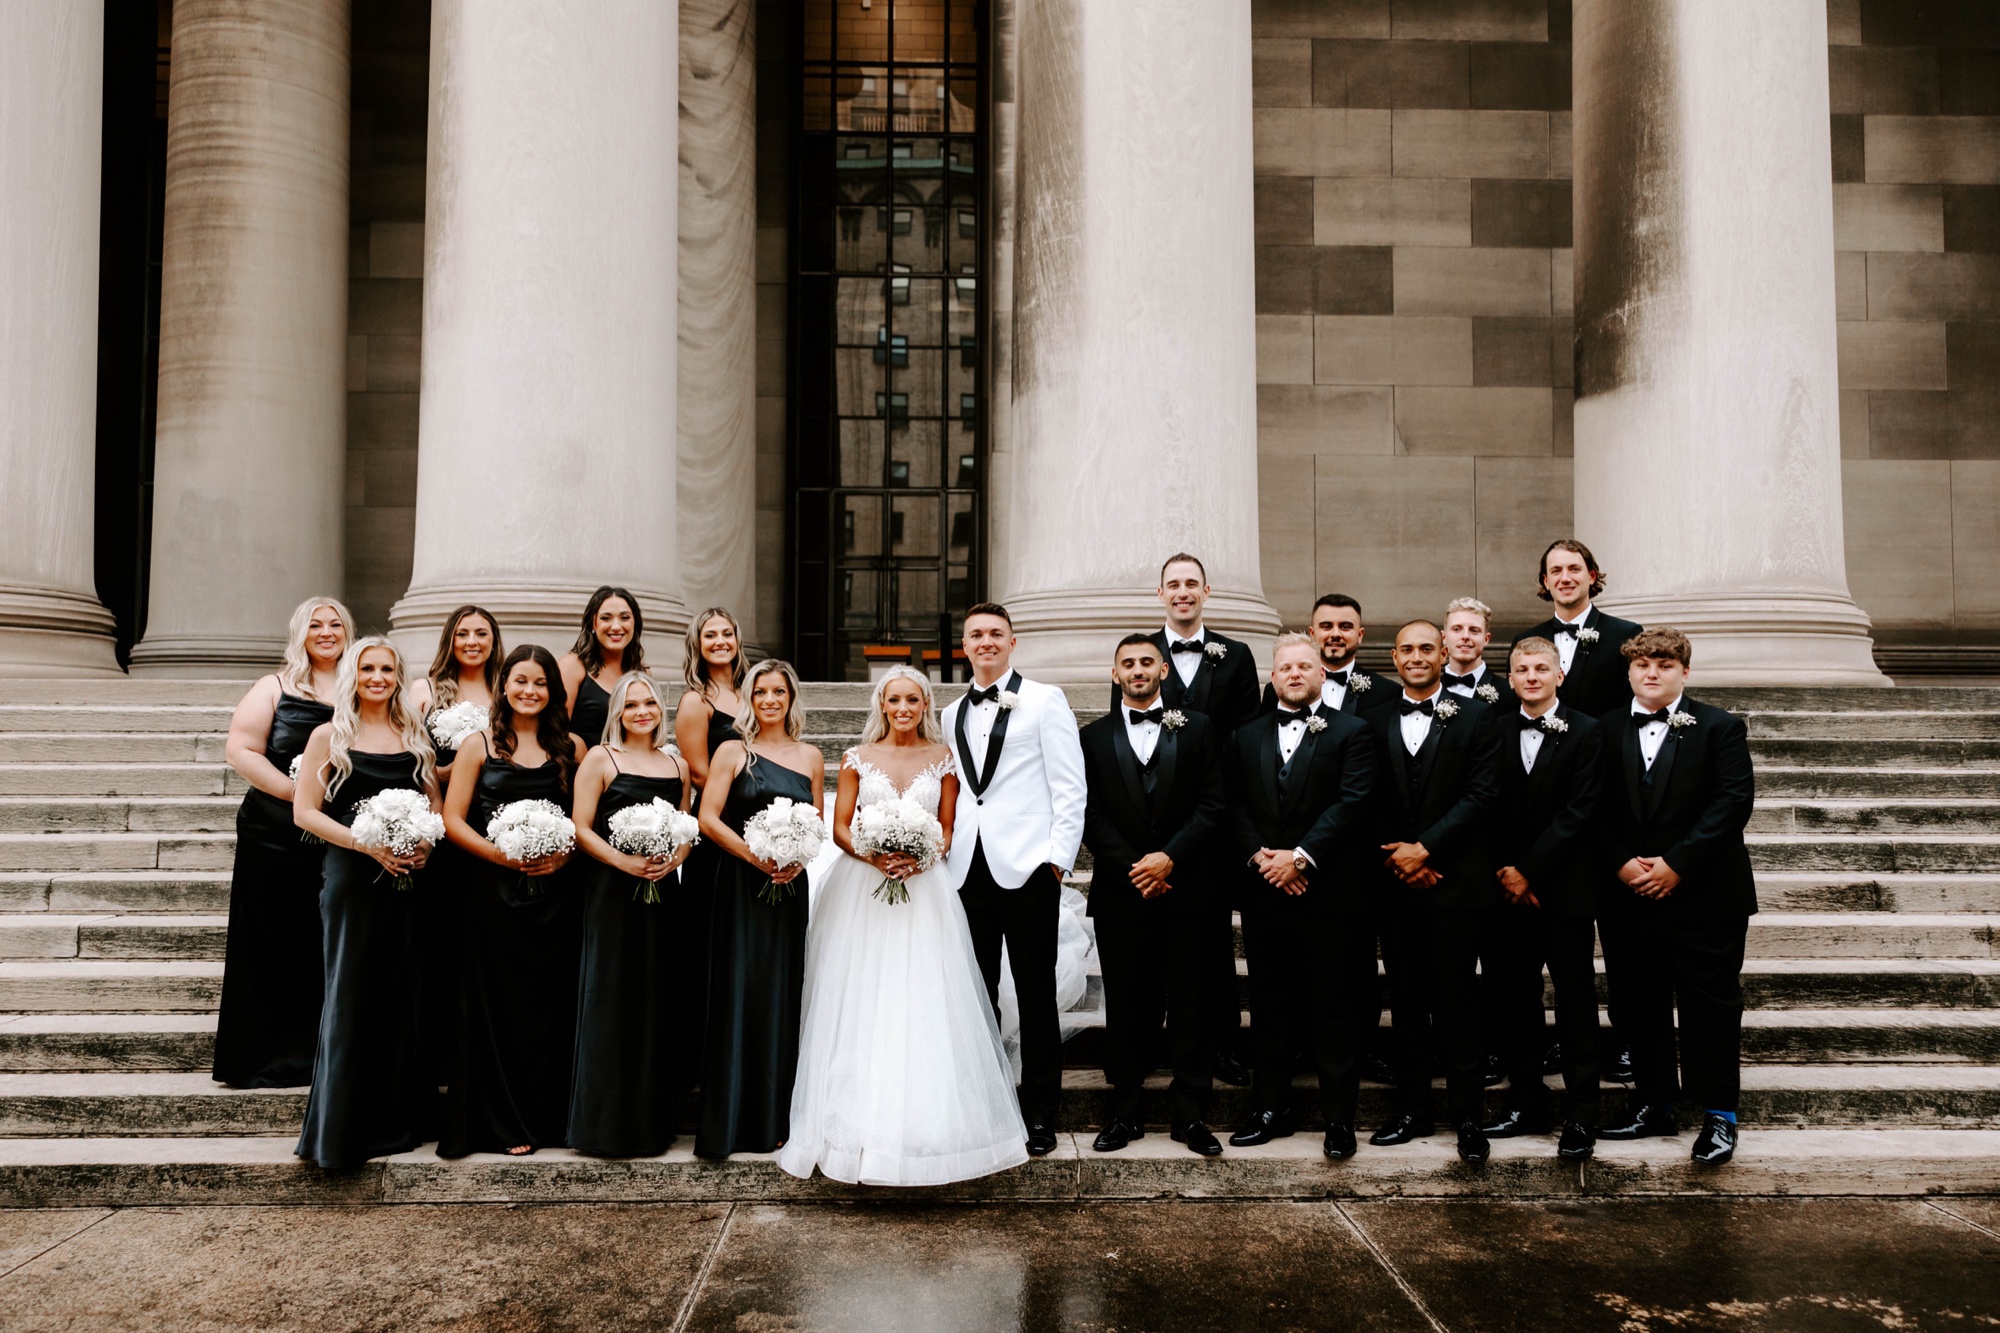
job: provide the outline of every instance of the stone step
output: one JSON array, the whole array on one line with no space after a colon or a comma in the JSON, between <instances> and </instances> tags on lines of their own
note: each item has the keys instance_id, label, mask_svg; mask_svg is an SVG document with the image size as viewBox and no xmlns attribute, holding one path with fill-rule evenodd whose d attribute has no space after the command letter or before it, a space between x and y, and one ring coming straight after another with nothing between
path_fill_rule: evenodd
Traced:
<instances>
[{"instance_id":1,"label":"stone step","mask_svg":"<svg viewBox=\"0 0 2000 1333\"><path fill-rule=\"evenodd\" d=\"M1969 770L1944 767L1882 767L1868 768L1758 764L1754 770L1759 801L1787 799L1865 800L2000 799L2000 771Z\"/></svg>"},{"instance_id":2,"label":"stone step","mask_svg":"<svg viewBox=\"0 0 2000 1333\"><path fill-rule=\"evenodd\" d=\"M2000 912L2000 875L1958 874L1953 875L1871 874L1807 871L1761 871L1755 876L1761 909L1772 912L1900 912L1931 913Z\"/></svg>"},{"instance_id":3,"label":"stone step","mask_svg":"<svg viewBox=\"0 0 2000 1333\"><path fill-rule=\"evenodd\" d=\"M189 871L171 872L143 871L72 873L0 872L0 912L138 913L152 915L175 913L227 913L231 874L227 871Z\"/></svg>"},{"instance_id":4,"label":"stone step","mask_svg":"<svg viewBox=\"0 0 2000 1333\"><path fill-rule=\"evenodd\" d=\"M1892 689L1839 687L1707 687L1696 691L1698 697L1717 706L1741 713L1907 710L1959 712L1991 711L2000 707L2000 686L1899 685Z\"/></svg>"},{"instance_id":5,"label":"stone step","mask_svg":"<svg viewBox=\"0 0 2000 1333\"><path fill-rule=\"evenodd\" d=\"M214 1014L134 1013L101 1013L93 1014L0 1014L0 1072L39 1072L115 1070L201 1071L211 1067L216 1021Z\"/></svg>"},{"instance_id":6,"label":"stone step","mask_svg":"<svg viewBox=\"0 0 2000 1333\"><path fill-rule=\"evenodd\" d=\"M213 732L103 733L55 732L46 733L0 732L0 762L107 763L220 763L225 761L226 737Z\"/></svg>"},{"instance_id":7,"label":"stone step","mask_svg":"<svg viewBox=\"0 0 2000 1333\"><path fill-rule=\"evenodd\" d=\"M1860 800L1758 800L1747 832L1807 835L1825 833L1850 835L1961 834L2000 835L2000 800L1959 798L1906 801Z\"/></svg>"},{"instance_id":8,"label":"stone step","mask_svg":"<svg viewBox=\"0 0 2000 1333\"><path fill-rule=\"evenodd\" d=\"M240 799L248 784L220 761L212 763L0 763L0 796L62 797L73 796L154 798L229 795Z\"/></svg>"},{"instance_id":9,"label":"stone step","mask_svg":"<svg viewBox=\"0 0 2000 1333\"><path fill-rule=\"evenodd\" d=\"M2000 958L2000 915L1862 912L1848 913L1773 913L1752 916L1746 944L1748 957L1774 959L1843 958L1870 959Z\"/></svg>"},{"instance_id":10,"label":"stone step","mask_svg":"<svg viewBox=\"0 0 2000 1333\"><path fill-rule=\"evenodd\" d=\"M73 1012L212 1012L219 1000L224 965L219 961L185 961L40 960L0 962L0 1013Z\"/></svg>"},{"instance_id":11,"label":"stone step","mask_svg":"<svg viewBox=\"0 0 2000 1333\"><path fill-rule=\"evenodd\" d=\"M146 708L186 706L233 709L259 673L246 673L240 677L201 679L126 677L99 680L25 679L0 680L0 705L28 707L93 707Z\"/></svg>"},{"instance_id":12,"label":"stone step","mask_svg":"<svg viewBox=\"0 0 2000 1333\"><path fill-rule=\"evenodd\" d=\"M0 915L0 957L54 959L221 959L224 955L228 921L226 915L181 915L147 916L123 914L81 916L46 913Z\"/></svg>"},{"instance_id":13,"label":"stone step","mask_svg":"<svg viewBox=\"0 0 2000 1333\"><path fill-rule=\"evenodd\" d=\"M105 734L164 732L226 734L233 710L233 705L180 703L133 706L114 704L22 704L0 703L0 733L17 732L45 733L82 732Z\"/></svg>"},{"instance_id":14,"label":"stone step","mask_svg":"<svg viewBox=\"0 0 2000 1333\"><path fill-rule=\"evenodd\" d=\"M0 871L103 871L160 869L169 870L227 870L233 862L234 834L103 833L99 834L0 834Z\"/></svg>"},{"instance_id":15,"label":"stone step","mask_svg":"<svg viewBox=\"0 0 2000 1333\"><path fill-rule=\"evenodd\" d=\"M1837 738L1751 740L1752 758L1758 767L1769 764L1867 768L1946 767L1971 767L1990 771L2000 768L2000 739L1856 740L1843 735Z\"/></svg>"},{"instance_id":16,"label":"stone step","mask_svg":"<svg viewBox=\"0 0 2000 1333\"><path fill-rule=\"evenodd\" d=\"M1879 711L1751 712L1744 716L1752 740L1787 739L1842 739L1861 740L2000 739L2000 711L1955 711L1888 709Z\"/></svg>"},{"instance_id":17,"label":"stone step","mask_svg":"<svg viewBox=\"0 0 2000 1333\"><path fill-rule=\"evenodd\" d=\"M1746 837L1752 865L1757 870L1824 870L1929 873L1989 873L2000 869L2000 837L1972 835L1843 835L1822 833L1809 835L1757 834Z\"/></svg>"},{"instance_id":18,"label":"stone step","mask_svg":"<svg viewBox=\"0 0 2000 1333\"><path fill-rule=\"evenodd\" d=\"M154 798L111 798L91 796L60 797L0 797L0 833L115 832L233 832L241 797L217 796Z\"/></svg>"}]
</instances>

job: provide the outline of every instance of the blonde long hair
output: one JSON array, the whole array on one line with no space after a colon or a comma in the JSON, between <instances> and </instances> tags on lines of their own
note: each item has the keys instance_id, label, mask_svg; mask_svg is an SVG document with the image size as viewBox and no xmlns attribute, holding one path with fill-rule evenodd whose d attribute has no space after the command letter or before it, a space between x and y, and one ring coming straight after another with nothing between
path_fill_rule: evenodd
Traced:
<instances>
[{"instance_id":1,"label":"blonde long hair","mask_svg":"<svg viewBox=\"0 0 2000 1333\"><path fill-rule=\"evenodd\" d=\"M338 599L327 596L314 596L300 603L290 618L287 644L277 676L282 691L319 702L312 685L312 660L305 641L313 613L321 607L330 607L340 620L344 637L350 646L353 641L354 621L347 608Z\"/></svg>"},{"instance_id":2,"label":"blonde long hair","mask_svg":"<svg viewBox=\"0 0 2000 1333\"><path fill-rule=\"evenodd\" d=\"M800 681L796 671L788 662L778 659L764 659L750 669L740 689L743 704L734 721L747 753L760 728L754 707L753 698L757 682L764 674L777 673L784 678L789 691L788 707L783 726L788 739L798 740L803 734L804 712L800 698Z\"/></svg>"},{"instance_id":3,"label":"blonde long hair","mask_svg":"<svg viewBox=\"0 0 2000 1333\"><path fill-rule=\"evenodd\" d=\"M881 741L889 734L889 727L883 704L883 698L890 683L897 680L910 680L919 684L926 708L916 728L919 738L932 744L943 744L943 735L938 719L930 682L927 675L906 664L899 664L889 668L877 683L871 697L871 714L863 728L860 742L865 745Z\"/></svg>"},{"instance_id":4,"label":"blonde long hair","mask_svg":"<svg viewBox=\"0 0 2000 1333\"><path fill-rule=\"evenodd\" d=\"M648 672L635 671L624 674L610 691L608 706L609 710L602 743L614 749L626 748L630 735L622 721L622 712L633 686L645 686L662 715L654 734L653 749L679 753L671 743L671 729L658 685Z\"/></svg>"},{"instance_id":5,"label":"blonde long hair","mask_svg":"<svg viewBox=\"0 0 2000 1333\"><path fill-rule=\"evenodd\" d=\"M324 792L329 801L352 772L351 751L359 729L358 690L358 660L364 652L379 648L391 652L395 663L395 688L387 703L389 723L398 730L405 749L417 758L417 782L426 793L434 793L437 785L433 747L425 729L406 703L407 682L405 661L393 642L385 636L369 636L353 644L344 654L339 671L327 767L332 771Z\"/></svg>"}]
</instances>

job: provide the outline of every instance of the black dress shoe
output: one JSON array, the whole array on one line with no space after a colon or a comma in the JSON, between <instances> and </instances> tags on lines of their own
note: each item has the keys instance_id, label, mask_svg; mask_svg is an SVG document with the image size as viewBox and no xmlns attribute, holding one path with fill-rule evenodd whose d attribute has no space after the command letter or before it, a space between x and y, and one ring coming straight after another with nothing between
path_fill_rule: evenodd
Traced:
<instances>
[{"instance_id":1,"label":"black dress shoe","mask_svg":"<svg viewBox=\"0 0 2000 1333\"><path fill-rule=\"evenodd\" d=\"M1692 1149L1691 1160L1697 1164L1719 1166L1732 1160L1737 1141L1737 1124L1713 1114L1705 1117L1704 1123Z\"/></svg>"},{"instance_id":2,"label":"black dress shoe","mask_svg":"<svg viewBox=\"0 0 2000 1333\"><path fill-rule=\"evenodd\" d=\"M1482 1165L1487 1161L1490 1151L1490 1146L1485 1135L1477 1124L1469 1121L1460 1124L1457 1131L1457 1151L1462 1160L1471 1165Z\"/></svg>"},{"instance_id":3,"label":"black dress shoe","mask_svg":"<svg viewBox=\"0 0 2000 1333\"><path fill-rule=\"evenodd\" d=\"M1427 1121L1419 1121L1415 1116L1404 1114L1394 1117L1369 1137L1369 1142L1376 1146L1393 1146L1407 1143L1415 1139L1428 1136L1435 1132L1434 1124Z\"/></svg>"},{"instance_id":4,"label":"black dress shoe","mask_svg":"<svg viewBox=\"0 0 2000 1333\"><path fill-rule=\"evenodd\" d=\"M1602 1079L1621 1084L1632 1084L1635 1078L1631 1051L1627 1048L1619 1048L1605 1064L1602 1074Z\"/></svg>"},{"instance_id":5,"label":"black dress shoe","mask_svg":"<svg viewBox=\"0 0 2000 1333\"><path fill-rule=\"evenodd\" d=\"M1491 1088L1505 1081L1506 1075L1502 1059L1497 1055L1489 1055L1484 1062L1482 1077L1484 1087Z\"/></svg>"},{"instance_id":6,"label":"black dress shoe","mask_svg":"<svg viewBox=\"0 0 2000 1333\"><path fill-rule=\"evenodd\" d=\"M1653 1136L1676 1136L1679 1130L1672 1108L1668 1106L1642 1106L1628 1123L1597 1129L1596 1137L1604 1140L1621 1141Z\"/></svg>"},{"instance_id":7,"label":"black dress shoe","mask_svg":"<svg viewBox=\"0 0 2000 1333\"><path fill-rule=\"evenodd\" d=\"M1145 1137L1143 1127L1114 1119L1108 1122L1093 1141L1093 1150L1097 1152L1112 1152L1125 1148L1129 1142Z\"/></svg>"},{"instance_id":8,"label":"black dress shoe","mask_svg":"<svg viewBox=\"0 0 2000 1333\"><path fill-rule=\"evenodd\" d=\"M1544 1075L1553 1075L1562 1073L1562 1049L1560 1041L1551 1044L1542 1058L1541 1069Z\"/></svg>"},{"instance_id":9,"label":"black dress shoe","mask_svg":"<svg viewBox=\"0 0 2000 1333\"><path fill-rule=\"evenodd\" d=\"M1054 1151L1057 1146L1057 1139L1052 1126L1046 1122L1036 1121L1029 1124L1026 1142L1026 1148L1030 1156L1038 1157L1045 1156Z\"/></svg>"},{"instance_id":10,"label":"black dress shoe","mask_svg":"<svg viewBox=\"0 0 2000 1333\"><path fill-rule=\"evenodd\" d=\"M1220 1054L1215 1057L1212 1066L1212 1074L1217 1081L1236 1087L1249 1087L1252 1081L1252 1075L1241 1062L1232 1055Z\"/></svg>"},{"instance_id":11,"label":"black dress shoe","mask_svg":"<svg viewBox=\"0 0 2000 1333\"><path fill-rule=\"evenodd\" d=\"M1174 1141L1183 1143L1192 1151L1205 1157L1221 1156L1222 1146L1210 1129L1202 1121L1194 1121L1186 1125L1170 1129L1170 1136Z\"/></svg>"},{"instance_id":12,"label":"black dress shoe","mask_svg":"<svg viewBox=\"0 0 2000 1333\"><path fill-rule=\"evenodd\" d=\"M1571 1161L1589 1160L1593 1155L1595 1134L1588 1126L1573 1120L1564 1123L1556 1152L1560 1160Z\"/></svg>"},{"instance_id":13,"label":"black dress shoe","mask_svg":"<svg viewBox=\"0 0 2000 1333\"><path fill-rule=\"evenodd\" d=\"M1552 1115L1546 1110L1531 1112L1508 1110L1495 1122L1482 1126L1482 1132L1489 1138L1507 1138L1546 1135L1554 1128Z\"/></svg>"},{"instance_id":14,"label":"black dress shoe","mask_svg":"<svg viewBox=\"0 0 2000 1333\"><path fill-rule=\"evenodd\" d=\"M1278 1138L1290 1137L1294 1132L1295 1127L1291 1116L1287 1113L1272 1111L1255 1112L1229 1139L1230 1145L1236 1147L1258 1146Z\"/></svg>"},{"instance_id":15,"label":"black dress shoe","mask_svg":"<svg viewBox=\"0 0 2000 1333\"><path fill-rule=\"evenodd\" d=\"M1354 1157L1358 1149L1355 1132L1350 1124L1339 1123L1327 1125L1322 1148L1326 1156L1333 1160L1345 1160Z\"/></svg>"},{"instance_id":16,"label":"black dress shoe","mask_svg":"<svg viewBox=\"0 0 2000 1333\"><path fill-rule=\"evenodd\" d=\"M1398 1081L1395 1071L1380 1057L1368 1056L1363 1059L1361 1067L1361 1077L1363 1081L1384 1086L1395 1086Z\"/></svg>"}]
</instances>

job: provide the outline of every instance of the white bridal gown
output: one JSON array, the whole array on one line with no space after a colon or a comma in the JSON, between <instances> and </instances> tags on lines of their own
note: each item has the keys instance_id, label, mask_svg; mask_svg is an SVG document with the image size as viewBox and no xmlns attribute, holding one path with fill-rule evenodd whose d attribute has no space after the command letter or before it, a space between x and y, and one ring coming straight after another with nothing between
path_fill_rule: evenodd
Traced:
<instances>
[{"instance_id":1,"label":"white bridal gown","mask_svg":"<svg viewBox=\"0 0 2000 1333\"><path fill-rule=\"evenodd\" d=\"M873 896L884 876L873 866L842 853L817 887L808 935L802 1029L788 1140L777 1159L783 1170L808 1179L815 1169L842 1182L900 1186L941 1184L986 1175L1024 1163L1026 1133L997 1022L979 971L963 909L943 864L906 880L910 901L892 905ZM843 763L860 774L857 809L901 795L890 778L849 751ZM917 774L907 793L935 814L949 759Z\"/></svg>"}]
</instances>

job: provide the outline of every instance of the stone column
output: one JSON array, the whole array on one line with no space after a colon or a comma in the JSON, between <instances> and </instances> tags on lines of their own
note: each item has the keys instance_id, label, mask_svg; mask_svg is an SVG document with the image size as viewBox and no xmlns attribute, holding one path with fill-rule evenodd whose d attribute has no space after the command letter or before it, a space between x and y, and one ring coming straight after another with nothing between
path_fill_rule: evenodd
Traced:
<instances>
[{"instance_id":1,"label":"stone column","mask_svg":"<svg viewBox=\"0 0 2000 1333\"><path fill-rule=\"evenodd\" d=\"M1825 4L1820 0L1578 0L1574 17L1576 296L1575 527L1607 571L1606 607L1647 624L1674 624L1694 638L1696 680L1712 684L1886 685L1872 660L1868 619L1848 595L1843 550Z\"/></svg>"},{"instance_id":2,"label":"stone column","mask_svg":"<svg viewBox=\"0 0 2000 1333\"><path fill-rule=\"evenodd\" d=\"M187 675L230 674L267 669L283 650L288 616L303 597L340 592L344 566L346 312L350 61L348 0L177 0L174 11L165 196L153 533L148 624L133 654L134 672Z\"/></svg>"},{"instance_id":3,"label":"stone column","mask_svg":"<svg viewBox=\"0 0 2000 1333\"><path fill-rule=\"evenodd\" d=\"M1102 679L1118 635L1159 625L1164 615L1154 595L1161 558L1182 547L1203 557L1214 592L1208 619L1217 629L1262 640L1278 627L1260 588L1256 435L1250 6L1209 0L1018 0L1018 137L1010 476L991 517L992 587L1014 614L1023 668L1056 679Z\"/></svg>"},{"instance_id":4,"label":"stone column","mask_svg":"<svg viewBox=\"0 0 2000 1333\"><path fill-rule=\"evenodd\" d=\"M104 20L102 4L92 0L45 0L0 6L0 507L0 677L117 675L113 619L95 595L93 561L97 304Z\"/></svg>"},{"instance_id":5,"label":"stone column","mask_svg":"<svg viewBox=\"0 0 2000 1333\"><path fill-rule=\"evenodd\" d=\"M690 613L715 604L733 609L747 641L760 641L755 592L756 452L756 68L754 0L681 0L679 132L678 546L685 605Z\"/></svg>"},{"instance_id":6,"label":"stone column","mask_svg":"<svg viewBox=\"0 0 2000 1333\"><path fill-rule=\"evenodd\" d=\"M686 611L678 595L676 420L678 15L672 0L596 0L588 6L550 6L537 0L438 0L433 9L418 490L412 584L391 613L397 638L428 655L445 613L462 602L481 602L497 614L509 645L532 640L561 651L572 642L586 597L600 583L626 585L640 598L649 622L649 663L664 671L677 666Z\"/></svg>"}]
</instances>

